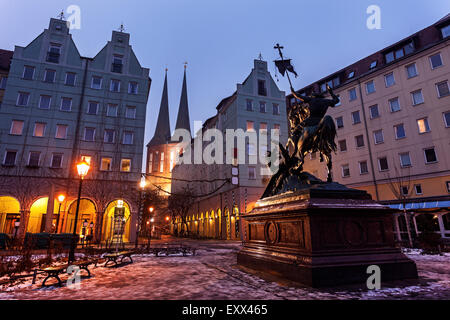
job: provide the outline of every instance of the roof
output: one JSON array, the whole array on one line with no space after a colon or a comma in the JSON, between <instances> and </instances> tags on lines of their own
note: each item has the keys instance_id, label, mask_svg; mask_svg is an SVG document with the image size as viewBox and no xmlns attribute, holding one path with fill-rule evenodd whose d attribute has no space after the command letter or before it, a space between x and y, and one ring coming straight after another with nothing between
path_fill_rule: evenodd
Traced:
<instances>
[{"instance_id":1,"label":"roof","mask_svg":"<svg viewBox=\"0 0 450 320\"><path fill-rule=\"evenodd\" d=\"M167 77L167 73L166 73L164 82L164 86L161 101L157 123L154 135L150 142L148 143L147 147L165 144L169 142L171 135L170 130L169 109L168 98Z\"/></svg>"},{"instance_id":2,"label":"roof","mask_svg":"<svg viewBox=\"0 0 450 320\"><path fill-rule=\"evenodd\" d=\"M179 107L176 124L176 128L174 129L184 129L190 132L191 132L190 123L189 111L188 102L187 92L186 75L186 68L184 71L183 83L182 86L182 90Z\"/></svg>"},{"instance_id":3,"label":"roof","mask_svg":"<svg viewBox=\"0 0 450 320\"><path fill-rule=\"evenodd\" d=\"M426 28L372 54L348 66L325 77L296 91L300 93L315 91L320 91L320 85L334 78L339 77L340 81L340 84L334 87L336 88L351 82L366 75L374 72L404 59L436 44L443 41L442 36L438 28L450 23L450 13L434 24ZM409 54L407 54L403 57L388 63L385 60L385 54L393 50L397 49L412 41L414 45L414 50ZM378 62L374 68L370 68L370 66L374 61ZM353 72L355 73L350 79L349 76Z\"/></svg>"},{"instance_id":4,"label":"roof","mask_svg":"<svg viewBox=\"0 0 450 320\"><path fill-rule=\"evenodd\" d=\"M221 108L225 105L232 99L235 97L237 92L235 91L232 95L225 98L221 100L221 101L216 108L216 109L220 111Z\"/></svg>"},{"instance_id":5,"label":"roof","mask_svg":"<svg viewBox=\"0 0 450 320\"><path fill-rule=\"evenodd\" d=\"M13 51L5 50L0 49L0 69L5 70L9 70L11 61L14 53Z\"/></svg>"}]
</instances>

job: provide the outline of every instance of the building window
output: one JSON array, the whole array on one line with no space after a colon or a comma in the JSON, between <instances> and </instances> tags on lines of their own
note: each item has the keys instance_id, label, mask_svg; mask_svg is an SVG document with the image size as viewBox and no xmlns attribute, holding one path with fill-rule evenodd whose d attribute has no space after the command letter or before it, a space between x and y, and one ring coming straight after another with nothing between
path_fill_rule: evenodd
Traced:
<instances>
[{"instance_id":1,"label":"building window","mask_svg":"<svg viewBox=\"0 0 450 320\"><path fill-rule=\"evenodd\" d=\"M411 41L405 45L395 50L389 52L385 54L385 57L386 63L389 63L395 60L403 57L413 52L414 50L414 43Z\"/></svg>"},{"instance_id":2,"label":"building window","mask_svg":"<svg viewBox=\"0 0 450 320\"><path fill-rule=\"evenodd\" d=\"M443 82L437 83L436 86L439 98L444 97L449 95L450 93L448 82L449 81L445 81Z\"/></svg>"},{"instance_id":3,"label":"building window","mask_svg":"<svg viewBox=\"0 0 450 320\"><path fill-rule=\"evenodd\" d=\"M255 167L248 167L248 179L251 180L255 180L256 178L256 171Z\"/></svg>"},{"instance_id":4,"label":"building window","mask_svg":"<svg viewBox=\"0 0 450 320\"><path fill-rule=\"evenodd\" d=\"M345 165L344 165L341 167L342 171L342 177L350 177L350 172L349 165L347 164Z\"/></svg>"},{"instance_id":5,"label":"building window","mask_svg":"<svg viewBox=\"0 0 450 320\"><path fill-rule=\"evenodd\" d=\"M339 144L339 148L341 152L345 152L347 151L347 147L346 140L341 140L337 143Z\"/></svg>"},{"instance_id":6,"label":"building window","mask_svg":"<svg viewBox=\"0 0 450 320\"><path fill-rule=\"evenodd\" d=\"M266 84L265 80L258 80L258 95L265 96L267 96Z\"/></svg>"},{"instance_id":7,"label":"building window","mask_svg":"<svg viewBox=\"0 0 450 320\"><path fill-rule=\"evenodd\" d=\"M16 159L17 151L6 151L5 156L3 163L6 166L14 166L15 164Z\"/></svg>"},{"instance_id":8,"label":"building window","mask_svg":"<svg viewBox=\"0 0 450 320\"><path fill-rule=\"evenodd\" d=\"M98 113L98 109L99 103L97 102L90 101L88 104L88 108L87 113L89 114L96 115Z\"/></svg>"},{"instance_id":9,"label":"building window","mask_svg":"<svg viewBox=\"0 0 450 320\"><path fill-rule=\"evenodd\" d=\"M364 147L364 140L363 135L359 135L355 137L356 147L359 148Z\"/></svg>"},{"instance_id":10,"label":"building window","mask_svg":"<svg viewBox=\"0 0 450 320\"><path fill-rule=\"evenodd\" d=\"M394 128L396 139L401 139L406 137L405 129L403 124L399 124L399 125L394 126Z\"/></svg>"},{"instance_id":11,"label":"building window","mask_svg":"<svg viewBox=\"0 0 450 320\"><path fill-rule=\"evenodd\" d=\"M19 92L18 95L17 102L17 106L26 106L28 105L29 99L30 94L26 92Z\"/></svg>"},{"instance_id":12,"label":"building window","mask_svg":"<svg viewBox=\"0 0 450 320\"><path fill-rule=\"evenodd\" d=\"M95 139L95 128L91 127L86 127L84 131L84 141L93 142Z\"/></svg>"},{"instance_id":13,"label":"building window","mask_svg":"<svg viewBox=\"0 0 450 320\"><path fill-rule=\"evenodd\" d=\"M67 137L68 126L66 125L57 125L56 127L56 131L55 138L58 139L66 139Z\"/></svg>"},{"instance_id":14,"label":"building window","mask_svg":"<svg viewBox=\"0 0 450 320\"><path fill-rule=\"evenodd\" d=\"M430 61L431 67L433 69L435 69L443 65L442 59L440 53L434 55L429 57Z\"/></svg>"},{"instance_id":15,"label":"building window","mask_svg":"<svg viewBox=\"0 0 450 320\"><path fill-rule=\"evenodd\" d=\"M52 155L50 167L53 168L61 168L62 166L63 154L57 153L53 153Z\"/></svg>"},{"instance_id":16,"label":"building window","mask_svg":"<svg viewBox=\"0 0 450 320\"><path fill-rule=\"evenodd\" d=\"M273 130L277 132L278 132L279 135L280 129L280 124L274 124L273 126Z\"/></svg>"},{"instance_id":17,"label":"building window","mask_svg":"<svg viewBox=\"0 0 450 320\"><path fill-rule=\"evenodd\" d=\"M75 86L76 78L76 73L67 72L66 75L65 81L65 85L70 86Z\"/></svg>"},{"instance_id":18,"label":"building window","mask_svg":"<svg viewBox=\"0 0 450 320\"><path fill-rule=\"evenodd\" d=\"M10 134L13 135L22 135L23 131L24 123L24 121L20 120L12 120L10 130Z\"/></svg>"},{"instance_id":19,"label":"building window","mask_svg":"<svg viewBox=\"0 0 450 320\"><path fill-rule=\"evenodd\" d=\"M246 123L247 131L253 131L255 130L254 125L254 121L247 121Z\"/></svg>"},{"instance_id":20,"label":"building window","mask_svg":"<svg viewBox=\"0 0 450 320\"><path fill-rule=\"evenodd\" d=\"M367 161L361 161L363 162L359 162L360 173L361 175L366 174L370 171L368 171L368 166Z\"/></svg>"},{"instance_id":21,"label":"building window","mask_svg":"<svg viewBox=\"0 0 450 320\"><path fill-rule=\"evenodd\" d=\"M24 69L22 78L26 80L33 80L34 77L35 67L31 66L24 66Z\"/></svg>"},{"instance_id":22,"label":"building window","mask_svg":"<svg viewBox=\"0 0 450 320\"><path fill-rule=\"evenodd\" d=\"M61 45L57 44L51 44L47 53L47 56L46 61L48 62L55 63L59 63L60 54L61 50Z\"/></svg>"},{"instance_id":23,"label":"building window","mask_svg":"<svg viewBox=\"0 0 450 320\"><path fill-rule=\"evenodd\" d=\"M260 112L262 113L266 113L266 103L262 101L260 103Z\"/></svg>"},{"instance_id":24,"label":"building window","mask_svg":"<svg viewBox=\"0 0 450 320\"><path fill-rule=\"evenodd\" d=\"M366 83L366 93L369 94L373 93L377 90L375 90L375 85L373 80Z\"/></svg>"},{"instance_id":25,"label":"building window","mask_svg":"<svg viewBox=\"0 0 450 320\"><path fill-rule=\"evenodd\" d=\"M45 133L46 125L46 123L40 123L36 122L34 127L33 136L36 137L44 137Z\"/></svg>"},{"instance_id":26,"label":"building window","mask_svg":"<svg viewBox=\"0 0 450 320\"><path fill-rule=\"evenodd\" d=\"M343 117L337 117L336 120L336 124L338 129L345 127L344 126Z\"/></svg>"},{"instance_id":27,"label":"building window","mask_svg":"<svg viewBox=\"0 0 450 320\"><path fill-rule=\"evenodd\" d=\"M112 169L112 158L108 157L102 157L101 160L100 171L111 171Z\"/></svg>"},{"instance_id":28,"label":"building window","mask_svg":"<svg viewBox=\"0 0 450 320\"><path fill-rule=\"evenodd\" d=\"M153 172L153 153L150 153L149 156L149 162L148 167L150 172Z\"/></svg>"},{"instance_id":29,"label":"building window","mask_svg":"<svg viewBox=\"0 0 450 320\"><path fill-rule=\"evenodd\" d=\"M410 167L411 165L411 161L409 153L402 153L398 156L400 156L400 161L401 167Z\"/></svg>"},{"instance_id":30,"label":"building window","mask_svg":"<svg viewBox=\"0 0 450 320\"><path fill-rule=\"evenodd\" d=\"M374 140L375 144L380 144L384 142L384 140L383 131L381 130L377 130L375 131L374 132Z\"/></svg>"},{"instance_id":31,"label":"building window","mask_svg":"<svg viewBox=\"0 0 450 320\"><path fill-rule=\"evenodd\" d=\"M115 139L115 130L111 129L105 129L104 136L104 142L107 143L114 143Z\"/></svg>"},{"instance_id":32,"label":"building window","mask_svg":"<svg viewBox=\"0 0 450 320\"><path fill-rule=\"evenodd\" d=\"M39 167L41 153L39 152L31 151L29 154L28 162L28 166L31 167Z\"/></svg>"},{"instance_id":33,"label":"building window","mask_svg":"<svg viewBox=\"0 0 450 320\"><path fill-rule=\"evenodd\" d=\"M422 195L423 193L422 188L420 184L416 184L414 187L416 195Z\"/></svg>"},{"instance_id":34,"label":"building window","mask_svg":"<svg viewBox=\"0 0 450 320\"><path fill-rule=\"evenodd\" d=\"M446 181L446 184L447 190L450 194L450 181Z\"/></svg>"},{"instance_id":35,"label":"building window","mask_svg":"<svg viewBox=\"0 0 450 320\"><path fill-rule=\"evenodd\" d=\"M418 90L411 93L413 105L418 105L424 103L424 99L423 97L422 90Z\"/></svg>"},{"instance_id":36,"label":"building window","mask_svg":"<svg viewBox=\"0 0 450 320\"><path fill-rule=\"evenodd\" d=\"M416 66L416 64L414 63L407 66L406 65L406 70L408 79L412 78L417 76L418 74Z\"/></svg>"},{"instance_id":37,"label":"building window","mask_svg":"<svg viewBox=\"0 0 450 320\"><path fill-rule=\"evenodd\" d=\"M409 187L407 186L400 186L400 189L402 196L406 196L405 197L409 196Z\"/></svg>"},{"instance_id":38,"label":"building window","mask_svg":"<svg viewBox=\"0 0 450 320\"><path fill-rule=\"evenodd\" d=\"M357 99L357 95L356 88L354 88L348 91L349 95L349 101L352 101Z\"/></svg>"},{"instance_id":39,"label":"building window","mask_svg":"<svg viewBox=\"0 0 450 320\"><path fill-rule=\"evenodd\" d=\"M44 82L50 83L54 83L55 81L56 76L56 72L55 70L47 69L46 68L44 78Z\"/></svg>"},{"instance_id":40,"label":"building window","mask_svg":"<svg viewBox=\"0 0 450 320\"><path fill-rule=\"evenodd\" d=\"M111 79L110 87L110 91L113 92L120 92L120 81L121 80Z\"/></svg>"},{"instance_id":41,"label":"building window","mask_svg":"<svg viewBox=\"0 0 450 320\"><path fill-rule=\"evenodd\" d=\"M433 163L437 162L437 158L436 153L434 148L435 147L431 148L424 149L425 161L427 164L432 163Z\"/></svg>"},{"instance_id":42,"label":"building window","mask_svg":"<svg viewBox=\"0 0 450 320\"><path fill-rule=\"evenodd\" d=\"M253 111L253 101L251 99L247 99L246 102L246 110L249 111Z\"/></svg>"},{"instance_id":43,"label":"building window","mask_svg":"<svg viewBox=\"0 0 450 320\"><path fill-rule=\"evenodd\" d=\"M102 86L102 78L97 76L93 76L92 79L91 84L91 88L93 89L100 90Z\"/></svg>"},{"instance_id":44,"label":"building window","mask_svg":"<svg viewBox=\"0 0 450 320\"><path fill-rule=\"evenodd\" d=\"M394 85L395 83L394 73L393 72L386 75L385 76L385 81L386 87L390 87Z\"/></svg>"},{"instance_id":45,"label":"building window","mask_svg":"<svg viewBox=\"0 0 450 320\"><path fill-rule=\"evenodd\" d=\"M138 83L136 82L129 82L128 93L131 94L138 94Z\"/></svg>"},{"instance_id":46,"label":"building window","mask_svg":"<svg viewBox=\"0 0 450 320\"><path fill-rule=\"evenodd\" d=\"M115 55L113 58L112 66L111 68L111 72L118 73L122 73L123 63L123 57L121 56Z\"/></svg>"},{"instance_id":47,"label":"building window","mask_svg":"<svg viewBox=\"0 0 450 320\"><path fill-rule=\"evenodd\" d=\"M381 171L385 171L389 170L388 162L386 157L381 157L383 158L378 158L379 170Z\"/></svg>"},{"instance_id":48,"label":"building window","mask_svg":"<svg viewBox=\"0 0 450 320\"><path fill-rule=\"evenodd\" d=\"M355 71L351 71L348 75L349 76L346 78L351 79L355 76Z\"/></svg>"},{"instance_id":49,"label":"building window","mask_svg":"<svg viewBox=\"0 0 450 320\"><path fill-rule=\"evenodd\" d=\"M360 114L360 112L358 111L354 111L356 112L352 112L352 118L353 124L357 124L361 123Z\"/></svg>"},{"instance_id":50,"label":"building window","mask_svg":"<svg viewBox=\"0 0 450 320\"><path fill-rule=\"evenodd\" d=\"M122 159L121 162L121 172L131 172L131 159Z\"/></svg>"},{"instance_id":51,"label":"building window","mask_svg":"<svg viewBox=\"0 0 450 320\"><path fill-rule=\"evenodd\" d=\"M107 116L112 117L117 117L118 111L118 105L116 104L108 104L107 107Z\"/></svg>"},{"instance_id":52,"label":"building window","mask_svg":"<svg viewBox=\"0 0 450 320\"><path fill-rule=\"evenodd\" d=\"M160 165L159 169L160 173L163 173L164 171L164 166L165 156L164 152L161 152L160 161Z\"/></svg>"},{"instance_id":53,"label":"building window","mask_svg":"<svg viewBox=\"0 0 450 320\"><path fill-rule=\"evenodd\" d=\"M263 122L261 122L260 125L260 132L266 134L267 132L267 127L268 129L267 123Z\"/></svg>"},{"instance_id":54,"label":"building window","mask_svg":"<svg viewBox=\"0 0 450 320\"><path fill-rule=\"evenodd\" d=\"M446 26L441 28L441 30L442 38L444 39L450 36L450 25L448 25Z\"/></svg>"},{"instance_id":55,"label":"building window","mask_svg":"<svg viewBox=\"0 0 450 320\"><path fill-rule=\"evenodd\" d=\"M376 60L372 62L369 67L370 70L375 68L377 66L378 60L377 62Z\"/></svg>"},{"instance_id":56,"label":"building window","mask_svg":"<svg viewBox=\"0 0 450 320\"><path fill-rule=\"evenodd\" d=\"M72 103L72 98L62 97L61 100L60 110L63 111L71 111Z\"/></svg>"},{"instance_id":57,"label":"building window","mask_svg":"<svg viewBox=\"0 0 450 320\"><path fill-rule=\"evenodd\" d=\"M124 131L123 138L123 144L126 145L132 145L133 143L133 141L134 133L129 131Z\"/></svg>"},{"instance_id":58,"label":"building window","mask_svg":"<svg viewBox=\"0 0 450 320\"><path fill-rule=\"evenodd\" d=\"M449 128L450 126L450 111L449 111L447 112L446 112L443 114L444 118L444 122L446 127Z\"/></svg>"},{"instance_id":59,"label":"building window","mask_svg":"<svg viewBox=\"0 0 450 320\"><path fill-rule=\"evenodd\" d=\"M7 81L7 77L0 77L0 89L6 89Z\"/></svg>"},{"instance_id":60,"label":"building window","mask_svg":"<svg viewBox=\"0 0 450 320\"><path fill-rule=\"evenodd\" d=\"M50 108L51 100L51 96L43 95L40 96L39 107L41 109L48 109Z\"/></svg>"},{"instance_id":61,"label":"building window","mask_svg":"<svg viewBox=\"0 0 450 320\"><path fill-rule=\"evenodd\" d=\"M430 132L430 127L427 118L421 118L423 119L418 119L417 122L419 133L421 134L425 133Z\"/></svg>"},{"instance_id":62,"label":"building window","mask_svg":"<svg viewBox=\"0 0 450 320\"><path fill-rule=\"evenodd\" d=\"M275 104L275 103L271 106L273 106L273 115L280 115L280 113L279 104Z\"/></svg>"},{"instance_id":63,"label":"building window","mask_svg":"<svg viewBox=\"0 0 450 320\"><path fill-rule=\"evenodd\" d=\"M380 116L379 114L379 110L378 105L374 105L370 107L369 106L370 115L371 119L374 119L379 117Z\"/></svg>"},{"instance_id":64,"label":"building window","mask_svg":"<svg viewBox=\"0 0 450 320\"><path fill-rule=\"evenodd\" d=\"M401 110L400 103L399 104L399 99L397 96L396 98L390 99L389 102L391 112L397 112Z\"/></svg>"},{"instance_id":65,"label":"building window","mask_svg":"<svg viewBox=\"0 0 450 320\"><path fill-rule=\"evenodd\" d=\"M126 108L125 117L131 119L135 119L136 117L136 107L132 106L127 106Z\"/></svg>"}]
</instances>

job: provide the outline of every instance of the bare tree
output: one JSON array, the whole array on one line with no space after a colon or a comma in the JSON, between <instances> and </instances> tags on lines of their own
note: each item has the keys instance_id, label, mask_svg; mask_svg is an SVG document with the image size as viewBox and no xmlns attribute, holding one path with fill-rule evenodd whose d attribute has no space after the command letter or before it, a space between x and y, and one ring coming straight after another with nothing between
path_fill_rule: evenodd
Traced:
<instances>
[{"instance_id":1,"label":"bare tree","mask_svg":"<svg viewBox=\"0 0 450 320\"><path fill-rule=\"evenodd\" d=\"M168 208L172 215L172 221L179 217L181 221L181 229L180 231L182 235L185 231L189 235L189 231L187 221L187 217L190 209L193 203L194 203L195 195L189 185L184 188L184 192L176 194L171 194L168 201Z\"/></svg>"},{"instance_id":2,"label":"bare tree","mask_svg":"<svg viewBox=\"0 0 450 320\"><path fill-rule=\"evenodd\" d=\"M394 164L395 177L392 177L388 174L389 183L388 184L390 188L396 199L400 200L403 205L403 215L405 220L408 237L408 241L411 248L413 245L411 230L410 225L410 220L406 211L406 204L408 199L411 198L413 191L412 181L411 180L410 167L405 168L407 174L402 174L396 165Z\"/></svg>"}]
</instances>

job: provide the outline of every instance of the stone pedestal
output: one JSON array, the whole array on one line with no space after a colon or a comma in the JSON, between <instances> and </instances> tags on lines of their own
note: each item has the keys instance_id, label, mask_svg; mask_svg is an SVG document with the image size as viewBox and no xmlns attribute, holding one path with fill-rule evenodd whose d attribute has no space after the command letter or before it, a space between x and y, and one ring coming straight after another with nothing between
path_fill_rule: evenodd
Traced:
<instances>
[{"instance_id":1,"label":"stone pedestal","mask_svg":"<svg viewBox=\"0 0 450 320\"><path fill-rule=\"evenodd\" d=\"M330 184L325 187L311 188L259 200L252 212L242 217L245 226L244 237L245 244L237 257L238 264L253 269L266 272L313 287L321 287L360 283L365 283L370 275L366 272L369 265L378 265L381 270L381 281L417 278L417 271L415 263L404 255L399 248L395 247L392 221L393 211L389 208L372 201L370 195L363 191L349 189L337 184Z\"/></svg>"}]
</instances>

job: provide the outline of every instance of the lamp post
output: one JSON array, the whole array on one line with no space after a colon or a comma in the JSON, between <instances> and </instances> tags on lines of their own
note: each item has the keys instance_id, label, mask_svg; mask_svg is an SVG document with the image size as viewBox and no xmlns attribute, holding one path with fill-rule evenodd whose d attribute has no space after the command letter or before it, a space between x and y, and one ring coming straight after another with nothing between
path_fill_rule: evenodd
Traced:
<instances>
[{"instance_id":1,"label":"lamp post","mask_svg":"<svg viewBox=\"0 0 450 320\"><path fill-rule=\"evenodd\" d=\"M142 222L143 198L146 185L147 184L146 181L145 177L142 177L139 186L139 203L138 222L136 232L135 248L138 248L139 234L141 227Z\"/></svg>"},{"instance_id":2,"label":"lamp post","mask_svg":"<svg viewBox=\"0 0 450 320\"><path fill-rule=\"evenodd\" d=\"M89 223L88 222L86 218L83 223L83 228L82 232L83 238L82 247L84 248L86 236L86 230L88 226Z\"/></svg>"},{"instance_id":3,"label":"lamp post","mask_svg":"<svg viewBox=\"0 0 450 320\"><path fill-rule=\"evenodd\" d=\"M151 232L152 224L154 220L152 216L151 218L151 214L153 213L154 209L155 208L151 207L149 209L150 214L149 218L150 218L147 222L147 223L149 226L148 243L148 248L150 248L151 236Z\"/></svg>"},{"instance_id":4,"label":"lamp post","mask_svg":"<svg viewBox=\"0 0 450 320\"><path fill-rule=\"evenodd\" d=\"M14 236L14 240L16 239L18 230L20 226L20 220L19 218L15 220L14 225L15 231Z\"/></svg>"},{"instance_id":5,"label":"lamp post","mask_svg":"<svg viewBox=\"0 0 450 320\"><path fill-rule=\"evenodd\" d=\"M59 205L58 211L58 215L56 224L55 233L58 233L58 229L60 218L61 206L65 199L65 196L61 194L62 195L59 195L57 199L58 199Z\"/></svg>"},{"instance_id":6,"label":"lamp post","mask_svg":"<svg viewBox=\"0 0 450 320\"><path fill-rule=\"evenodd\" d=\"M75 259L75 250L76 244L75 239L77 236L77 222L78 218L81 194L82 187L82 183L90 168L90 167L89 163L87 163L84 157L83 157L81 162L77 164L77 168L78 174L80 178L78 194L76 211L75 216L74 226L73 233L73 237L69 254L69 263L73 262Z\"/></svg>"}]
</instances>

